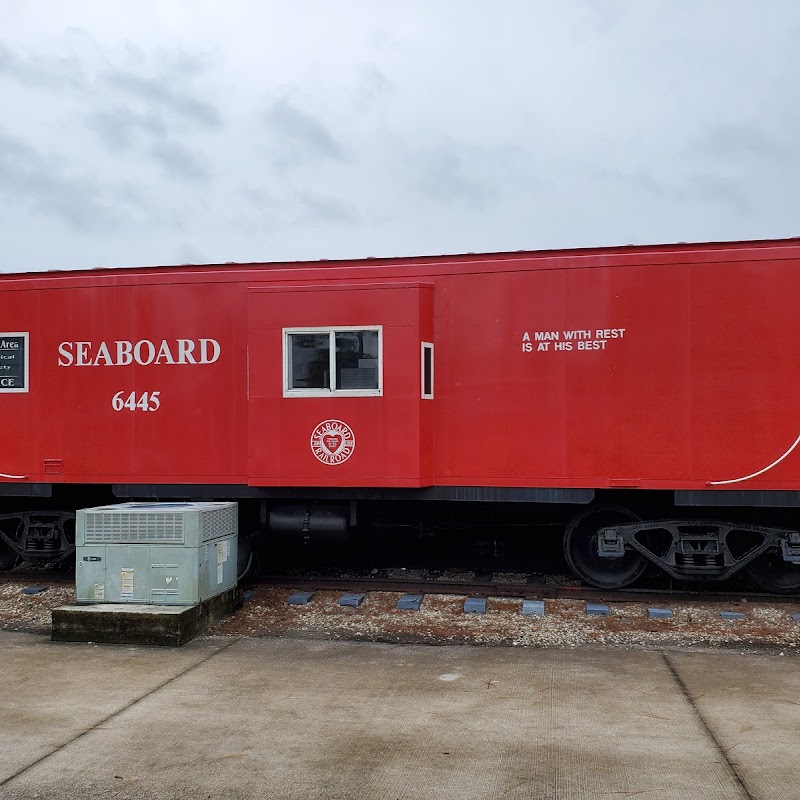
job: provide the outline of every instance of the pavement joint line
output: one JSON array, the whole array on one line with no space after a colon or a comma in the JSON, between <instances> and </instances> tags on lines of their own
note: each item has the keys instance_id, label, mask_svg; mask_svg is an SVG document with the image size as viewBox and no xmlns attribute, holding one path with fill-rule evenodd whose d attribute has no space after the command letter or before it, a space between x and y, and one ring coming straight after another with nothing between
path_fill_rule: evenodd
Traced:
<instances>
[{"instance_id":1,"label":"pavement joint line","mask_svg":"<svg viewBox=\"0 0 800 800\"><path fill-rule=\"evenodd\" d=\"M662 657L678 686L697 717L706 733L722 756L736 783L742 791L747 800L756 800L755 796L751 793L735 764L700 710L677 669L674 665L665 651L661 651Z\"/></svg>"},{"instance_id":2,"label":"pavement joint line","mask_svg":"<svg viewBox=\"0 0 800 800\"><path fill-rule=\"evenodd\" d=\"M184 676L197 667L205 663L212 658L226 650L242 638L237 636L230 642L214 650L205 657L132 700L89 727L81 729L80 732L6 778L0 781L0 788L4 786L86 735L100 728L105 724L176 680Z\"/></svg>"}]
</instances>

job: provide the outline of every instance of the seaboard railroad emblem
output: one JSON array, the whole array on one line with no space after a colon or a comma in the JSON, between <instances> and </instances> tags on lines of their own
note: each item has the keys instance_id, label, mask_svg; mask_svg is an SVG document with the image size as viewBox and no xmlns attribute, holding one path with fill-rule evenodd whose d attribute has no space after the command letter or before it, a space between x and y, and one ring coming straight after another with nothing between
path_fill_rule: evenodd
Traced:
<instances>
[{"instance_id":1,"label":"seaboard railroad emblem","mask_svg":"<svg viewBox=\"0 0 800 800\"><path fill-rule=\"evenodd\" d=\"M330 465L338 465L350 458L355 448L355 437L351 428L341 420L329 419L320 423L313 431L310 442L313 454L320 462Z\"/></svg>"}]
</instances>

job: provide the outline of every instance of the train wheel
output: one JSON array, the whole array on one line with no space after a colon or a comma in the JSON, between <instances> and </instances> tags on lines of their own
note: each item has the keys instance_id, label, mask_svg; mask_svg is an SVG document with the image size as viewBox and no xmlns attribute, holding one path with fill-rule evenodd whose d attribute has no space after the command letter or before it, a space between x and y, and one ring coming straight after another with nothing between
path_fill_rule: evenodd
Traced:
<instances>
[{"instance_id":1,"label":"train wheel","mask_svg":"<svg viewBox=\"0 0 800 800\"><path fill-rule=\"evenodd\" d=\"M568 565L581 580L595 587L607 589L616 589L630 585L640 578L648 566L648 561L638 552L626 551L622 558L607 558L599 556L597 549L597 532L608 525L639 521L641 518L626 508L615 506L599 506L586 510L572 519L565 532L564 551Z\"/></svg>"},{"instance_id":2,"label":"train wheel","mask_svg":"<svg viewBox=\"0 0 800 800\"><path fill-rule=\"evenodd\" d=\"M770 593L785 595L800 593L800 566L785 561L779 552L769 551L756 559L744 568L749 578L760 588Z\"/></svg>"}]
</instances>

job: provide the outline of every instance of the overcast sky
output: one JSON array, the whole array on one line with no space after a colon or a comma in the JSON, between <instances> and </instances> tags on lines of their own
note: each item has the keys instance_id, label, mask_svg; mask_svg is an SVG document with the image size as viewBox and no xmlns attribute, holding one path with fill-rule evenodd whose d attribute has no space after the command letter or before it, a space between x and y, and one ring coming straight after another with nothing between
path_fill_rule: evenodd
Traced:
<instances>
[{"instance_id":1,"label":"overcast sky","mask_svg":"<svg viewBox=\"0 0 800 800\"><path fill-rule=\"evenodd\" d=\"M0 0L0 271L155 264L388 256L623 244L800 236L800 4L795 0L555 0L286 1Z\"/></svg>"}]
</instances>

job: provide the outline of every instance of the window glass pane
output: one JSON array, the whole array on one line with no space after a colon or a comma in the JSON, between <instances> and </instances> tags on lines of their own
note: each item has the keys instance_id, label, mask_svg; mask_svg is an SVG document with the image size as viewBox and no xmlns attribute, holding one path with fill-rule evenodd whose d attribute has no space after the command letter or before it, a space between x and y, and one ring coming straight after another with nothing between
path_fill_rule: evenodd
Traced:
<instances>
[{"instance_id":1,"label":"window glass pane","mask_svg":"<svg viewBox=\"0 0 800 800\"><path fill-rule=\"evenodd\" d=\"M422 395L430 398L433 394L433 348L429 345L424 345L423 350L423 380Z\"/></svg>"},{"instance_id":2,"label":"window glass pane","mask_svg":"<svg viewBox=\"0 0 800 800\"><path fill-rule=\"evenodd\" d=\"M353 389L379 389L379 335L378 331L355 331L339 332L335 333L336 349L336 388L344 390Z\"/></svg>"},{"instance_id":3,"label":"window glass pane","mask_svg":"<svg viewBox=\"0 0 800 800\"><path fill-rule=\"evenodd\" d=\"M289 389L305 388L330 389L330 360L329 356L330 340L329 333L316 333L314 334L289 334L290 345L289 362Z\"/></svg>"}]
</instances>

